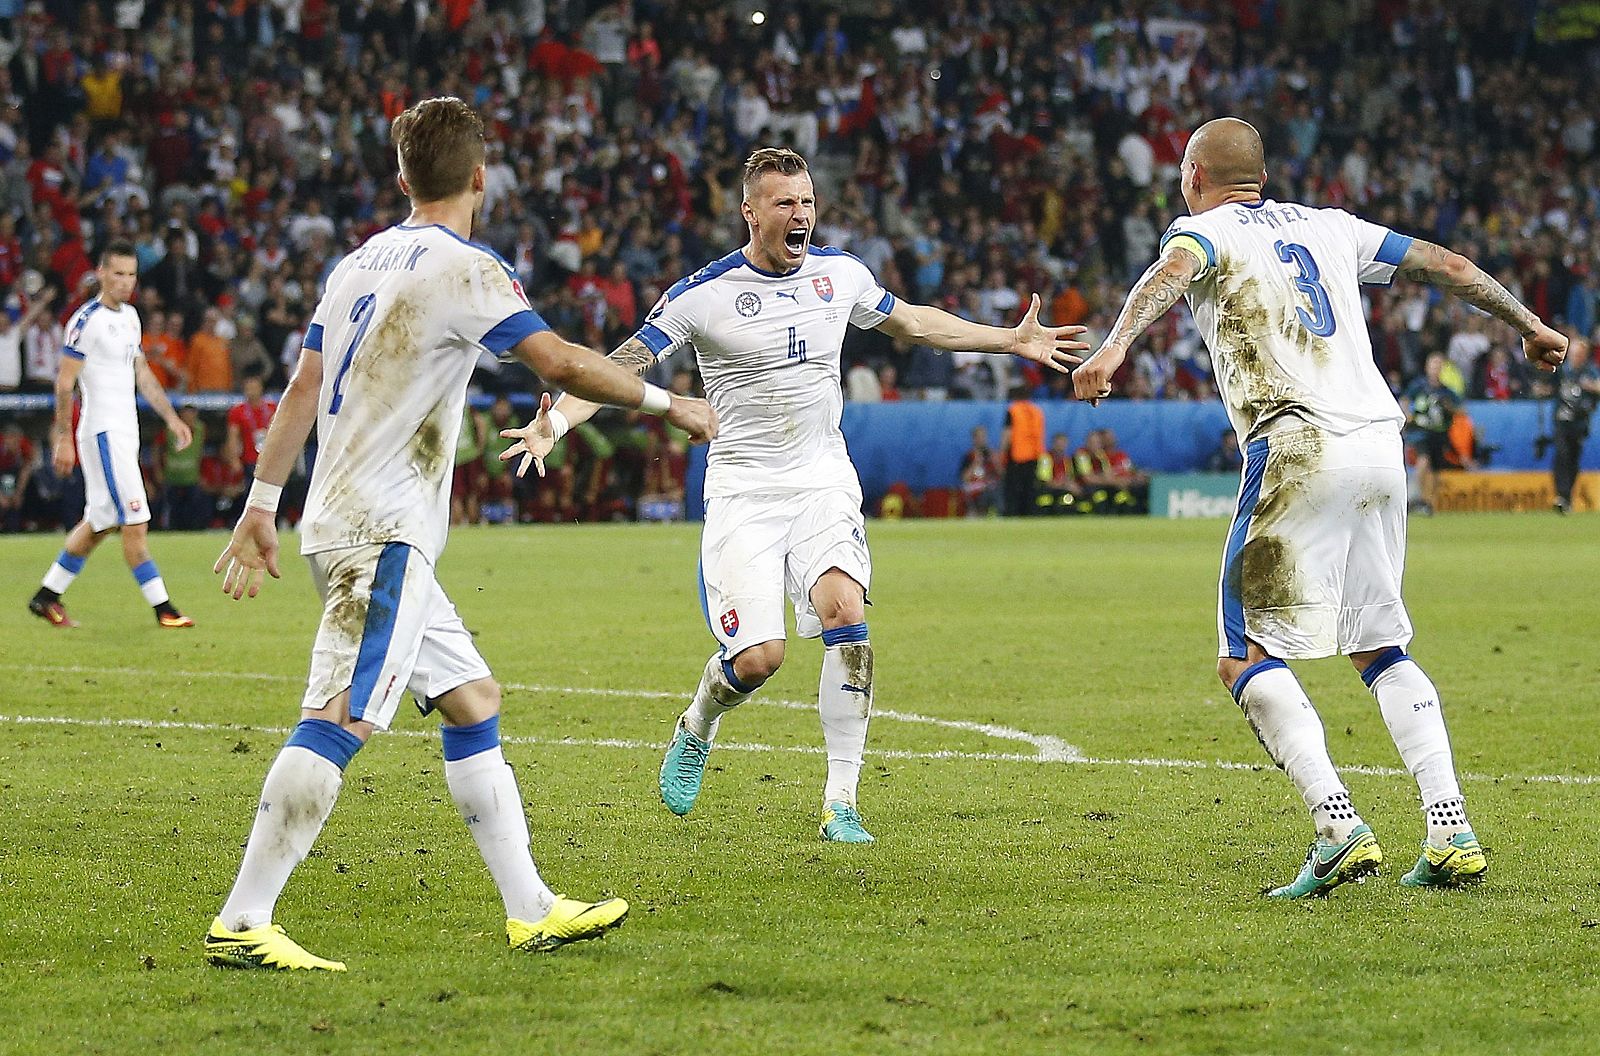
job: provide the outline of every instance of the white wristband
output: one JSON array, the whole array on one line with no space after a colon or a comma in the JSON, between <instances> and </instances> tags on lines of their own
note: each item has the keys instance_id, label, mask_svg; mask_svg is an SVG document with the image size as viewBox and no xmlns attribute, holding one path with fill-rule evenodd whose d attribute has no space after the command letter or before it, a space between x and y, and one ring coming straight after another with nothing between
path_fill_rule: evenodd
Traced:
<instances>
[{"instance_id":1,"label":"white wristband","mask_svg":"<svg viewBox=\"0 0 1600 1056\"><path fill-rule=\"evenodd\" d=\"M247 509L259 509L270 514L275 514L278 508L283 486L270 484L257 479L252 484L246 503Z\"/></svg>"},{"instance_id":2,"label":"white wristband","mask_svg":"<svg viewBox=\"0 0 1600 1056\"><path fill-rule=\"evenodd\" d=\"M658 416L665 415L670 408L672 397L668 391L647 382L644 385L644 396L638 409L645 413Z\"/></svg>"},{"instance_id":3,"label":"white wristband","mask_svg":"<svg viewBox=\"0 0 1600 1056\"><path fill-rule=\"evenodd\" d=\"M552 407L546 413L547 419L550 423L553 433L553 440L559 442L571 429L570 422L562 412Z\"/></svg>"}]
</instances>

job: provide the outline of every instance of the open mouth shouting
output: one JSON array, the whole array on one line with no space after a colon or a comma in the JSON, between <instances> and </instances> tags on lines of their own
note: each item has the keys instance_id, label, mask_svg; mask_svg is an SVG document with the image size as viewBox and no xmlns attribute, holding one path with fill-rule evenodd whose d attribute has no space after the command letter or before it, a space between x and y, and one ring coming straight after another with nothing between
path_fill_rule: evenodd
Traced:
<instances>
[{"instance_id":1,"label":"open mouth shouting","mask_svg":"<svg viewBox=\"0 0 1600 1056\"><path fill-rule=\"evenodd\" d=\"M808 225L802 224L795 224L788 229L785 235L784 244L788 258L792 261L798 261L804 257L810 233Z\"/></svg>"}]
</instances>

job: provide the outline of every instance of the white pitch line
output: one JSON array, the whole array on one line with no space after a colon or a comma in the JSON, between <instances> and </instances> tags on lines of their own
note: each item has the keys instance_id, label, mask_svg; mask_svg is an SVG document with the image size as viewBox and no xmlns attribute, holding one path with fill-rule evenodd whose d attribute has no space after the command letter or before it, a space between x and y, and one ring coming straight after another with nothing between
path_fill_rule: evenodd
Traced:
<instances>
[{"instance_id":1,"label":"white pitch line","mask_svg":"<svg viewBox=\"0 0 1600 1056\"><path fill-rule=\"evenodd\" d=\"M1017 755L1022 759L1043 762L1073 762L1083 758L1081 750L1057 737L1033 734L1001 725L946 719L889 709L874 708L874 718L959 730L1032 745L1035 755ZM45 665L0 664L0 669L38 673L103 674L145 677L153 675L182 678L213 678L284 682L299 682L304 680L293 676L231 671L154 670L129 667L99 667L75 665L49 666ZM687 693L646 690L556 686L510 682L502 682L502 687L510 690L540 694L566 694L639 699L685 699ZM815 710L817 702L758 697L752 702L793 710ZM968 753L974 758L1008 758L994 753Z\"/></svg>"},{"instance_id":2,"label":"white pitch line","mask_svg":"<svg viewBox=\"0 0 1600 1056\"><path fill-rule=\"evenodd\" d=\"M915 760L957 760L1084 765L1129 768L1241 771L1270 770L1270 764L1219 760L1207 761L1157 757L1141 758L1091 758L1057 738L1029 734L1008 728L900 713L874 711L874 715L895 715L903 721L927 723L1024 741L1037 747L1036 754L955 751L869 750L870 757ZM0 714L0 723L95 728L168 729L202 732L243 732L286 735L291 727L137 719L98 719ZM156 671L132 668L0 664L0 670L60 673L88 673L233 678L288 682L300 682L295 676L215 671ZM536 746L605 747L633 750L660 749L660 743L614 738L552 738L506 736L504 742ZM1585 786L1600 785L1600 776L1577 774L1502 775L1463 773L1460 779L1475 782L1511 782ZM503 687L522 691L658 699L678 698L682 694L660 691L544 686L503 682ZM717 747L725 751L822 755L824 749L812 746L777 745L743 742L719 742ZM1383 777L1408 777L1407 771L1393 767L1344 766L1340 772ZM435 732L412 729L393 729L389 735L413 738L432 738ZM814 703L776 700L766 702L783 708L815 708ZM1044 746L1054 742L1062 750L1047 753Z\"/></svg>"}]
</instances>

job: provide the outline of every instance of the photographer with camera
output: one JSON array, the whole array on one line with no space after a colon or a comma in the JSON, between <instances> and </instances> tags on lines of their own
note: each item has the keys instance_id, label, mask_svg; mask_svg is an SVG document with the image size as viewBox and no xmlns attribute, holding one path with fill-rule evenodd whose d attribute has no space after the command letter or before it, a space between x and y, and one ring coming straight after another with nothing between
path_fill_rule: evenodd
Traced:
<instances>
[{"instance_id":1,"label":"photographer with camera","mask_svg":"<svg viewBox=\"0 0 1600 1056\"><path fill-rule=\"evenodd\" d=\"M1581 450L1589 433L1590 419L1600 401L1600 369L1591 359L1589 341L1575 335L1569 342L1568 355L1556 378L1556 406L1554 414L1553 441L1555 450L1553 472L1556 494L1554 509L1560 514L1571 510L1572 490L1577 478Z\"/></svg>"}]
</instances>

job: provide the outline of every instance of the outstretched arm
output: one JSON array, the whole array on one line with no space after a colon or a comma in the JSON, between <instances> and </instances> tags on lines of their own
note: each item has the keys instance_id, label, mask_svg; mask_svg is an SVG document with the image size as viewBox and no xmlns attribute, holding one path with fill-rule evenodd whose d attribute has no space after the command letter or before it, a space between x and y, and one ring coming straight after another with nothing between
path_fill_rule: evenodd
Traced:
<instances>
[{"instance_id":1,"label":"outstretched arm","mask_svg":"<svg viewBox=\"0 0 1600 1056\"><path fill-rule=\"evenodd\" d=\"M1203 262L1185 247L1174 244L1143 274L1130 292L1110 334L1097 352L1072 373L1076 398L1094 403L1110 393L1110 379L1121 366L1132 343L1157 319L1164 315L1188 289L1203 266Z\"/></svg>"},{"instance_id":2,"label":"outstretched arm","mask_svg":"<svg viewBox=\"0 0 1600 1056\"><path fill-rule=\"evenodd\" d=\"M531 461L543 476L543 458L568 429L589 419L602 403L662 414L670 423L688 433L692 443L705 443L716 436L716 418L706 401L676 396L640 380L655 358L641 342L631 339L605 358L585 347L573 344L546 330L528 336L512 352L549 382L569 391L560 400L560 411L556 411L545 393L534 421L522 429L502 429L500 436L519 441L500 456L503 461L522 455L517 475L522 475ZM560 416L553 422L552 411ZM666 400L664 409L657 403Z\"/></svg>"},{"instance_id":3,"label":"outstretched arm","mask_svg":"<svg viewBox=\"0 0 1600 1056\"><path fill-rule=\"evenodd\" d=\"M1073 353L1089 349L1087 343L1075 339L1087 330L1082 326L1047 327L1038 322L1040 299L1035 293L1021 322L1014 328L995 327L962 319L934 306L909 304L898 299L889 315L877 328L893 338L949 350L1018 355L1065 373L1082 359Z\"/></svg>"},{"instance_id":4,"label":"outstretched arm","mask_svg":"<svg viewBox=\"0 0 1600 1056\"><path fill-rule=\"evenodd\" d=\"M1522 304L1494 278L1464 256L1420 239L1414 239L1401 261L1396 273L1405 278L1433 285L1506 322L1522 335L1525 358L1541 371L1553 372L1566 356L1567 338L1546 325L1532 311Z\"/></svg>"}]
</instances>

